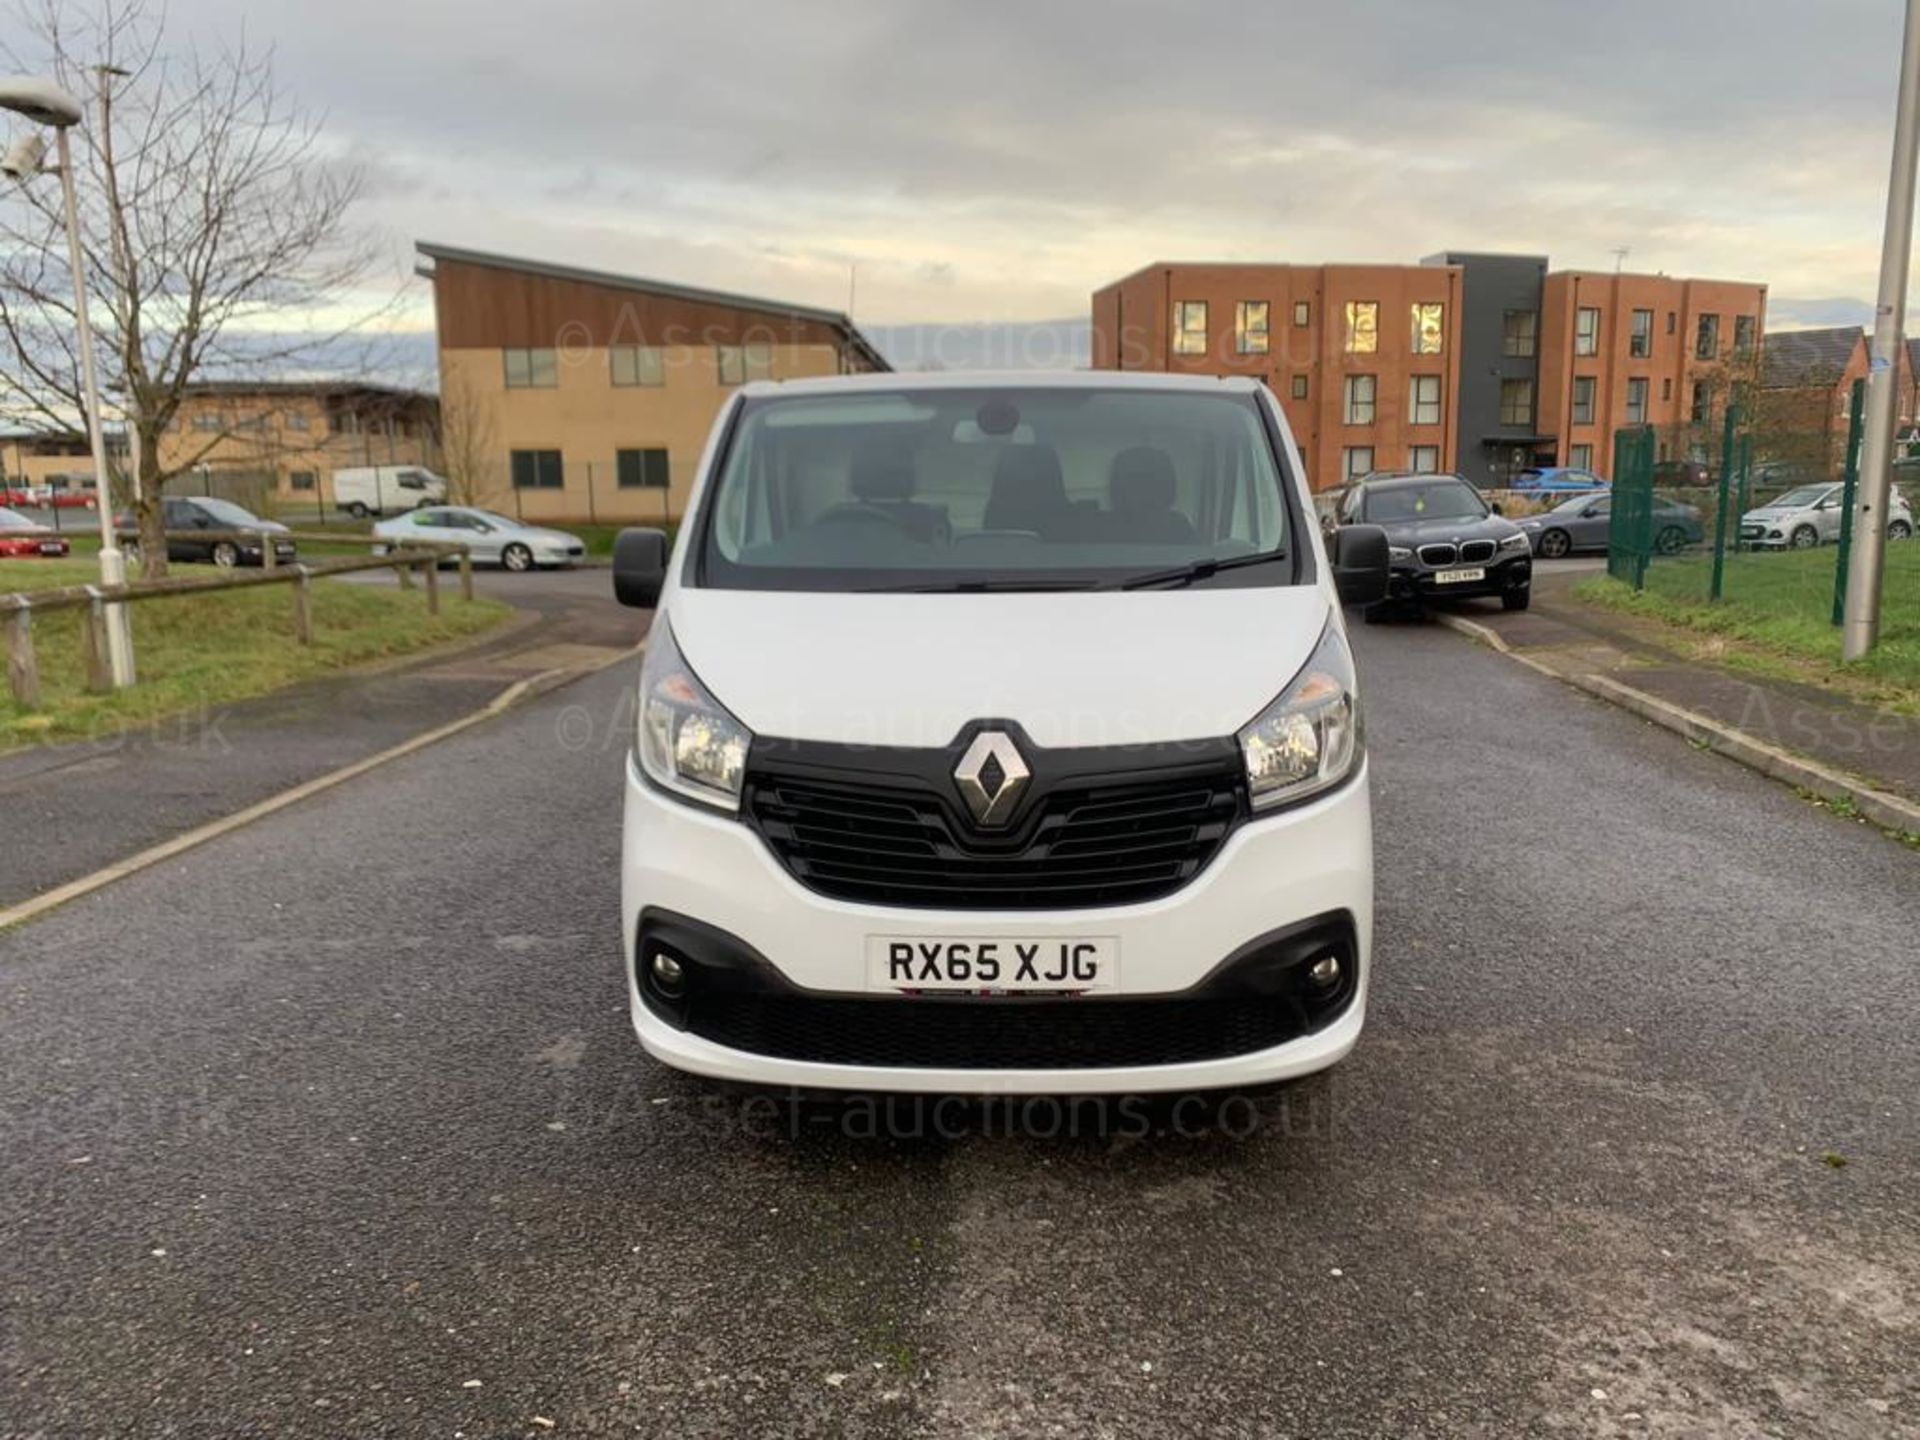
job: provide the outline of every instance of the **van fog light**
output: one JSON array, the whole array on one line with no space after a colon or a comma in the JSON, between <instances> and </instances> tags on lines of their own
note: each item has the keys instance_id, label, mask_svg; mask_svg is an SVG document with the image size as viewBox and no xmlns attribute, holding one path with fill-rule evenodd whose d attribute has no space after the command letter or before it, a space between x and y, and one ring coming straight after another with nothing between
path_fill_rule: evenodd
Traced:
<instances>
[{"instance_id":1,"label":"van fog light","mask_svg":"<svg viewBox=\"0 0 1920 1440\"><path fill-rule=\"evenodd\" d=\"M1308 969L1308 979L1317 989L1330 990L1339 983L1342 973L1342 968L1339 958L1328 954L1314 962Z\"/></svg>"},{"instance_id":2,"label":"van fog light","mask_svg":"<svg viewBox=\"0 0 1920 1440\"><path fill-rule=\"evenodd\" d=\"M650 959L649 966L653 980L662 993L672 997L679 993L684 982L684 969L678 961L664 952L655 951Z\"/></svg>"}]
</instances>

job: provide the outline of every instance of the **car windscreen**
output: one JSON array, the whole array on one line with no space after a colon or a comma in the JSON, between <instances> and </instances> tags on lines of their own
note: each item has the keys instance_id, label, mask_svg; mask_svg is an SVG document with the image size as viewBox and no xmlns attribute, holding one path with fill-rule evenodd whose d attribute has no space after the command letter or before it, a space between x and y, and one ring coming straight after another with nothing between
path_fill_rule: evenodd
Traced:
<instances>
[{"instance_id":1,"label":"car windscreen","mask_svg":"<svg viewBox=\"0 0 1920 1440\"><path fill-rule=\"evenodd\" d=\"M236 528L256 526L261 523L258 518L237 504L218 498L195 498L193 503L221 524Z\"/></svg>"},{"instance_id":2,"label":"car windscreen","mask_svg":"<svg viewBox=\"0 0 1920 1440\"><path fill-rule=\"evenodd\" d=\"M9 508L0 507L0 530L40 529L37 523Z\"/></svg>"},{"instance_id":3,"label":"car windscreen","mask_svg":"<svg viewBox=\"0 0 1920 1440\"><path fill-rule=\"evenodd\" d=\"M1826 484L1801 486L1786 492L1768 503L1773 506L1788 508L1803 508L1813 505L1825 496L1832 487Z\"/></svg>"},{"instance_id":4,"label":"car windscreen","mask_svg":"<svg viewBox=\"0 0 1920 1440\"><path fill-rule=\"evenodd\" d=\"M1472 487L1461 481L1444 479L1427 482L1393 484L1368 493L1363 502L1362 518L1366 523L1379 524L1428 520L1483 518L1489 513L1486 504Z\"/></svg>"},{"instance_id":5,"label":"car windscreen","mask_svg":"<svg viewBox=\"0 0 1920 1440\"><path fill-rule=\"evenodd\" d=\"M1123 584L1189 565L1204 567L1203 584L1287 584L1297 579L1281 465L1253 395L1123 387L957 387L755 397L744 402L719 472L705 493L693 583L714 587L843 592L882 589L1088 588Z\"/></svg>"}]
</instances>

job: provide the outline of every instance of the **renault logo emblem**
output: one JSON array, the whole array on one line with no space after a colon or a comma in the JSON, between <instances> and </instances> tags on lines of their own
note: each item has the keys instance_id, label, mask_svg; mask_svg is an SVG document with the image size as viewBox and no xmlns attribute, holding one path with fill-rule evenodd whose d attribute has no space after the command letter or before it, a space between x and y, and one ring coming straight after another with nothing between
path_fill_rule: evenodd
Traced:
<instances>
[{"instance_id":1,"label":"renault logo emblem","mask_svg":"<svg viewBox=\"0 0 1920 1440\"><path fill-rule=\"evenodd\" d=\"M1031 772L1011 737L998 730L984 730L977 735L962 757L954 773L955 782L976 823L983 827L996 827L1005 824L1029 781Z\"/></svg>"}]
</instances>

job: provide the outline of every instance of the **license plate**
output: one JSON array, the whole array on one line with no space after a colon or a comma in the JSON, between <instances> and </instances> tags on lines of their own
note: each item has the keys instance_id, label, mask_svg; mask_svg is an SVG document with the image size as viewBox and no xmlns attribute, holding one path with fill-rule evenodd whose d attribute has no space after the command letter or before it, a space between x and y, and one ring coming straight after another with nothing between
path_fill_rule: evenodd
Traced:
<instances>
[{"instance_id":1,"label":"license plate","mask_svg":"<svg viewBox=\"0 0 1920 1440\"><path fill-rule=\"evenodd\" d=\"M1113 937L1063 939L1022 937L981 939L869 936L867 940L868 989L897 993L920 992L1067 993L1116 990L1118 985L1118 941Z\"/></svg>"},{"instance_id":2,"label":"license plate","mask_svg":"<svg viewBox=\"0 0 1920 1440\"><path fill-rule=\"evenodd\" d=\"M48 555L58 555L64 553L64 545L60 542L41 542L39 549L40 553Z\"/></svg>"},{"instance_id":3,"label":"license plate","mask_svg":"<svg viewBox=\"0 0 1920 1440\"><path fill-rule=\"evenodd\" d=\"M1485 578L1485 568L1463 568L1436 572L1434 579L1435 583L1441 585L1479 581Z\"/></svg>"}]
</instances>

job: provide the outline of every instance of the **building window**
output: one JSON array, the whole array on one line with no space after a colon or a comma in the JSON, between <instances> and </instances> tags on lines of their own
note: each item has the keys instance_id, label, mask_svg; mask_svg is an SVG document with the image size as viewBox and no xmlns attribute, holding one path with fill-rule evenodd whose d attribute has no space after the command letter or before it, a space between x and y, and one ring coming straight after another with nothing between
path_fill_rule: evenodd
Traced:
<instances>
[{"instance_id":1,"label":"building window","mask_svg":"<svg viewBox=\"0 0 1920 1440\"><path fill-rule=\"evenodd\" d=\"M563 489L563 469L562 456L559 450L546 449L542 450L511 450L510 455L511 485L516 489Z\"/></svg>"},{"instance_id":2,"label":"building window","mask_svg":"<svg viewBox=\"0 0 1920 1440\"><path fill-rule=\"evenodd\" d=\"M1437 445L1417 445L1410 448L1409 455L1409 469L1416 474L1437 473L1440 467L1440 451Z\"/></svg>"},{"instance_id":3,"label":"building window","mask_svg":"<svg viewBox=\"0 0 1920 1440\"><path fill-rule=\"evenodd\" d=\"M1528 358L1535 356L1538 318L1537 312L1532 310L1506 310L1503 319L1503 352L1507 357Z\"/></svg>"},{"instance_id":4,"label":"building window","mask_svg":"<svg viewBox=\"0 0 1920 1440\"><path fill-rule=\"evenodd\" d=\"M663 448L621 449L616 452L617 487L623 489L643 488L654 489L667 489L669 484L669 464L668 451Z\"/></svg>"},{"instance_id":5,"label":"building window","mask_svg":"<svg viewBox=\"0 0 1920 1440\"><path fill-rule=\"evenodd\" d=\"M1520 378L1509 378L1501 380L1500 391L1500 423L1505 426L1531 426L1534 422L1534 388L1532 379Z\"/></svg>"},{"instance_id":6,"label":"building window","mask_svg":"<svg viewBox=\"0 0 1920 1440\"><path fill-rule=\"evenodd\" d=\"M1344 423L1351 425L1373 424L1375 418L1377 379L1371 375L1353 375L1345 378L1343 385L1343 405Z\"/></svg>"},{"instance_id":7,"label":"building window","mask_svg":"<svg viewBox=\"0 0 1920 1440\"><path fill-rule=\"evenodd\" d=\"M304 432L309 429L309 415L304 411L297 410L284 413L283 418L285 427L290 430Z\"/></svg>"},{"instance_id":8,"label":"building window","mask_svg":"<svg viewBox=\"0 0 1920 1440\"><path fill-rule=\"evenodd\" d=\"M1578 356L1596 356L1599 352L1599 342L1601 311L1595 307L1581 307L1577 310L1574 353Z\"/></svg>"},{"instance_id":9,"label":"building window","mask_svg":"<svg viewBox=\"0 0 1920 1440\"><path fill-rule=\"evenodd\" d=\"M1734 348L1736 354L1748 354L1753 349L1757 325L1755 317L1748 314L1735 317Z\"/></svg>"},{"instance_id":10,"label":"building window","mask_svg":"<svg viewBox=\"0 0 1920 1440\"><path fill-rule=\"evenodd\" d=\"M1676 334L1677 328L1677 316L1676 312L1669 310L1666 316L1666 333L1670 336Z\"/></svg>"},{"instance_id":11,"label":"building window","mask_svg":"<svg viewBox=\"0 0 1920 1440\"><path fill-rule=\"evenodd\" d=\"M196 413L193 418L193 428L197 431L208 432L217 431L222 428L222 420L220 415L214 412L202 410Z\"/></svg>"},{"instance_id":12,"label":"building window","mask_svg":"<svg viewBox=\"0 0 1920 1440\"><path fill-rule=\"evenodd\" d=\"M1293 376L1291 383L1291 397L1298 400L1304 400L1308 398L1309 390L1309 377L1303 373Z\"/></svg>"},{"instance_id":13,"label":"building window","mask_svg":"<svg viewBox=\"0 0 1920 1440\"><path fill-rule=\"evenodd\" d=\"M1711 403L1711 387L1706 380L1698 380L1693 383L1690 418L1693 423L1700 424L1706 423L1710 417Z\"/></svg>"},{"instance_id":14,"label":"building window","mask_svg":"<svg viewBox=\"0 0 1920 1440\"><path fill-rule=\"evenodd\" d=\"M1649 382L1645 377L1634 377L1627 380L1626 393L1626 419L1629 424L1645 424L1647 417L1647 410Z\"/></svg>"},{"instance_id":15,"label":"building window","mask_svg":"<svg viewBox=\"0 0 1920 1440\"><path fill-rule=\"evenodd\" d=\"M612 346L609 352L611 384L616 387L657 387L665 385L663 352L660 348L634 345Z\"/></svg>"},{"instance_id":16,"label":"building window","mask_svg":"<svg viewBox=\"0 0 1920 1440\"><path fill-rule=\"evenodd\" d=\"M1416 302L1411 307L1411 351L1417 355L1432 355L1441 353L1443 340L1445 306L1439 303Z\"/></svg>"},{"instance_id":17,"label":"building window","mask_svg":"<svg viewBox=\"0 0 1920 1440\"><path fill-rule=\"evenodd\" d=\"M1236 303L1235 322L1236 351L1240 354L1266 354L1269 350L1269 303L1264 301L1242 301Z\"/></svg>"},{"instance_id":18,"label":"building window","mask_svg":"<svg viewBox=\"0 0 1920 1440\"><path fill-rule=\"evenodd\" d=\"M771 345L763 342L747 343L742 350L747 380L767 380L773 378L773 349Z\"/></svg>"},{"instance_id":19,"label":"building window","mask_svg":"<svg viewBox=\"0 0 1920 1440\"><path fill-rule=\"evenodd\" d=\"M1569 463L1572 468L1587 470L1591 470L1593 466L1594 447L1590 442L1571 445L1569 449Z\"/></svg>"},{"instance_id":20,"label":"building window","mask_svg":"<svg viewBox=\"0 0 1920 1440\"><path fill-rule=\"evenodd\" d=\"M1597 383L1595 377L1583 376L1574 378L1571 405L1571 421L1575 424L1592 424L1594 420L1595 398Z\"/></svg>"},{"instance_id":21,"label":"building window","mask_svg":"<svg viewBox=\"0 0 1920 1440\"><path fill-rule=\"evenodd\" d=\"M1378 349L1378 318L1379 306L1377 302L1350 302L1345 305L1346 330L1345 347L1347 353L1364 354L1376 353Z\"/></svg>"},{"instance_id":22,"label":"building window","mask_svg":"<svg viewBox=\"0 0 1920 1440\"><path fill-rule=\"evenodd\" d=\"M1173 352L1182 355L1205 355L1208 350L1208 303L1203 301L1175 301L1173 307Z\"/></svg>"},{"instance_id":23,"label":"building window","mask_svg":"<svg viewBox=\"0 0 1920 1440\"><path fill-rule=\"evenodd\" d=\"M1305 300L1296 300L1293 305L1293 325L1297 328L1306 328L1310 325L1311 311L1310 302Z\"/></svg>"},{"instance_id":24,"label":"building window","mask_svg":"<svg viewBox=\"0 0 1920 1440\"><path fill-rule=\"evenodd\" d=\"M1632 313L1632 325L1629 354L1631 358L1647 358L1651 357L1654 313L1651 309L1635 309Z\"/></svg>"},{"instance_id":25,"label":"building window","mask_svg":"<svg viewBox=\"0 0 1920 1440\"><path fill-rule=\"evenodd\" d=\"M1719 326L1720 318L1718 314L1706 313L1699 316L1696 344L1696 358L1703 360L1713 360L1717 358L1719 350Z\"/></svg>"},{"instance_id":26,"label":"building window","mask_svg":"<svg viewBox=\"0 0 1920 1440\"><path fill-rule=\"evenodd\" d=\"M1442 376L1434 375L1418 375L1411 378L1409 413L1409 422L1416 425L1439 424L1441 419Z\"/></svg>"},{"instance_id":27,"label":"building window","mask_svg":"<svg viewBox=\"0 0 1920 1440\"><path fill-rule=\"evenodd\" d=\"M557 386L557 365L556 352L550 348L508 348L503 351L506 388L553 388Z\"/></svg>"},{"instance_id":28,"label":"building window","mask_svg":"<svg viewBox=\"0 0 1920 1440\"><path fill-rule=\"evenodd\" d=\"M1671 401L1673 397L1671 377L1663 377L1661 397L1663 401Z\"/></svg>"},{"instance_id":29,"label":"building window","mask_svg":"<svg viewBox=\"0 0 1920 1440\"><path fill-rule=\"evenodd\" d=\"M292 490L310 492L317 489L317 477L316 472L309 470L296 470L289 473L289 485Z\"/></svg>"},{"instance_id":30,"label":"building window","mask_svg":"<svg viewBox=\"0 0 1920 1440\"><path fill-rule=\"evenodd\" d=\"M741 346L721 345L716 347L718 382L721 386L736 386L744 383L746 367L744 351Z\"/></svg>"},{"instance_id":31,"label":"building window","mask_svg":"<svg viewBox=\"0 0 1920 1440\"><path fill-rule=\"evenodd\" d=\"M1348 482L1356 480L1371 472L1374 467L1374 449L1370 446L1354 446L1343 449L1343 479Z\"/></svg>"}]
</instances>

